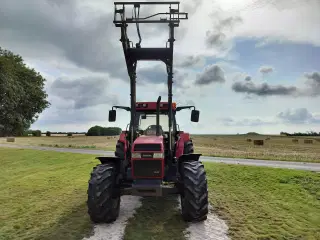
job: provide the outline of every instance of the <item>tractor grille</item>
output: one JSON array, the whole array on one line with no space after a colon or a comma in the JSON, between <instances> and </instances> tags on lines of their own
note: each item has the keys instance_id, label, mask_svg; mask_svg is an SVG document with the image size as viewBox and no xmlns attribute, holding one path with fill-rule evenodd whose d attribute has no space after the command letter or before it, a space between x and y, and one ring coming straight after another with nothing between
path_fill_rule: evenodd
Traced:
<instances>
[{"instance_id":1,"label":"tractor grille","mask_svg":"<svg viewBox=\"0 0 320 240\"><path fill-rule=\"evenodd\" d=\"M161 177L162 175L162 160L134 160L132 161L133 169L133 176L136 177L140 178L157 177Z\"/></svg>"},{"instance_id":2,"label":"tractor grille","mask_svg":"<svg viewBox=\"0 0 320 240\"><path fill-rule=\"evenodd\" d=\"M161 151L161 145L159 144L135 144L134 149L134 151Z\"/></svg>"}]
</instances>

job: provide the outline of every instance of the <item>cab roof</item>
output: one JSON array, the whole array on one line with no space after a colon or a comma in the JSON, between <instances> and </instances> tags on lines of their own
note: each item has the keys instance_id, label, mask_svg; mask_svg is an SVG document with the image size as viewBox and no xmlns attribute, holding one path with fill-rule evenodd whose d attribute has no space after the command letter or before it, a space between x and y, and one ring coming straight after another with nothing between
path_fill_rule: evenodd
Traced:
<instances>
[{"instance_id":1,"label":"cab roof","mask_svg":"<svg viewBox=\"0 0 320 240\"><path fill-rule=\"evenodd\" d=\"M137 102L136 105L136 111L156 111L157 102ZM168 102L160 102L160 111L169 110L169 106ZM172 110L176 110L176 104L174 101L172 104Z\"/></svg>"}]
</instances>

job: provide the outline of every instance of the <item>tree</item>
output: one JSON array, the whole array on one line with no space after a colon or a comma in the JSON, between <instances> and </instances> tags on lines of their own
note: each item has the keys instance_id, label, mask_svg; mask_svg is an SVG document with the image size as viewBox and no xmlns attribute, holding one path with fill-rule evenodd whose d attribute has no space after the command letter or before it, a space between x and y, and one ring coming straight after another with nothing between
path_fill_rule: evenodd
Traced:
<instances>
[{"instance_id":1,"label":"tree","mask_svg":"<svg viewBox=\"0 0 320 240\"><path fill-rule=\"evenodd\" d=\"M95 126L90 128L87 133L86 135L89 136L115 136L120 134L122 130L121 128L115 127L105 127L97 126L97 125Z\"/></svg>"},{"instance_id":2,"label":"tree","mask_svg":"<svg viewBox=\"0 0 320 240\"><path fill-rule=\"evenodd\" d=\"M99 126L95 126L93 127L92 127L88 130L87 135L88 136L99 136L101 135L100 131L101 133L101 127Z\"/></svg>"},{"instance_id":3,"label":"tree","mask_svg":"<svg viewBox=\"0 0 320 240\"><path fill-rule=\"evenodd\" d=\"M44 89L44 84L46 80L38 73L33 69L26 66L21 56L15 54L8 50L5 50L0 47L0 127L0 136L15 135L22 135L24 131L28 129L37 119L39 114L48 107L51 105L47 100L47 95Z\"/></svg>"},{"instance_id":4,"label":"tree","mask_svg":"<svg viewBox=\"0 0 320 240\"><path fill-rule=\"evenodd\" d=\"M36 137L41 137L42 133L41 134L41 130L32 130L32 135Z\"/></svg>"}]
</instances>

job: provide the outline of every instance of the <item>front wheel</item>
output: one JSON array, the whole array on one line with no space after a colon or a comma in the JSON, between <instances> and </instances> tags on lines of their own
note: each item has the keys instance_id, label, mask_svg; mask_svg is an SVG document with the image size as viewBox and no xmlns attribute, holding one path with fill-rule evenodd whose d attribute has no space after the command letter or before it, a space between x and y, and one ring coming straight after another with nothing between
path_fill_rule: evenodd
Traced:
<instances>
[{"instance_id":1,"label":"front wheel","mask_svg":"<svg viewBox=\"0 0 320 240\"><path fill-rule=\"evenodd\" d=\"M89 181L88 192L88 198L87 202L88 212L92 221L95 223L110 223L114 221L118 218L119 214L120 204L120 194L117 193L116 188L116 178L117 174L115 165L111 163L107 163L105 164L101 164L95 167L94 168L91 174L91 177Z\"/></svg>"},{"instance_id":2,"label":"front wheel","mask_svg":"<svg viewBox=\"0 0 320 240\"><path fill-rule=\"evenodd\" d=\"M180 196L182 216L185 221L190 222L197 222L202 221L207 219L208 209L208 195L206 173L204 167L202 163L198 161L193 161L191 162L182 162L181 167L182 187Z\"/></svg>"}]
</instances>

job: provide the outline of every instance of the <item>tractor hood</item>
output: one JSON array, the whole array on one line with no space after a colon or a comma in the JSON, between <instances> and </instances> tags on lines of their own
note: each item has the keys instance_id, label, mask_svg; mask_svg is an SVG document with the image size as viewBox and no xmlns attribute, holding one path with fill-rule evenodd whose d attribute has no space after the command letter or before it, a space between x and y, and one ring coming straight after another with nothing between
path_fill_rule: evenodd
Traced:
<instances>
[{"instance_id":1,"label":"tractor hood","mask_svg":"<svg viewBox=\"0 0 320 240\"><path fill-rule=\"evenodd\" d=\"M134 142L133 147L134 151L163 151L164 148L163 143L163 136L152 136L140 135ZM150 149L148 148L152 146L145 146L147 145L151 145L155 147L154 149L153 147L149 150ZM155 150L150 150L153 149Z\"/></svg>"}]
</instances>

